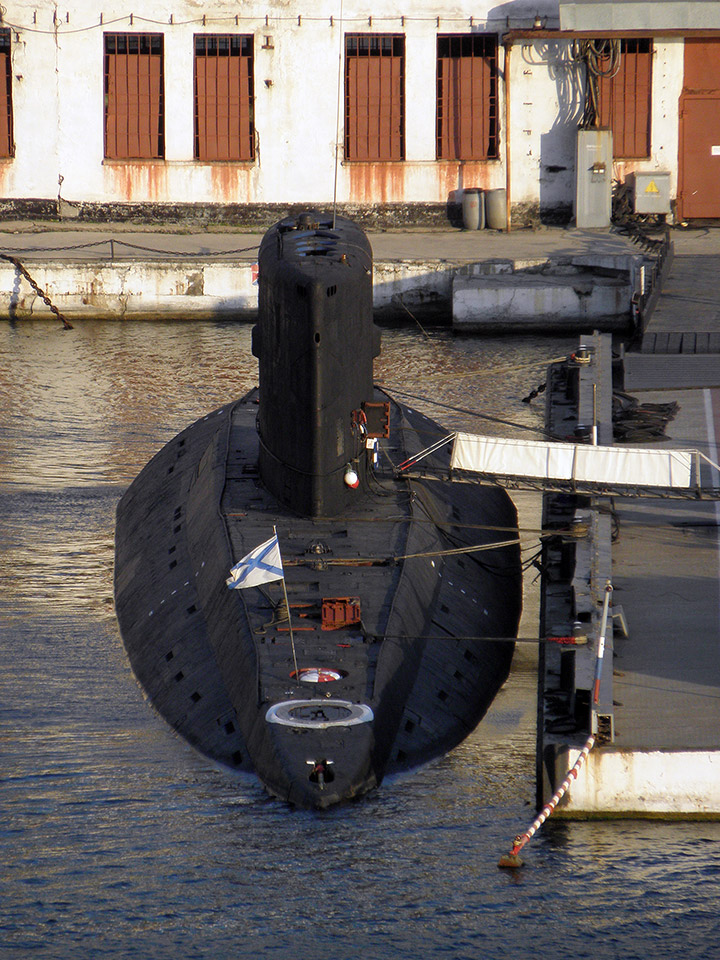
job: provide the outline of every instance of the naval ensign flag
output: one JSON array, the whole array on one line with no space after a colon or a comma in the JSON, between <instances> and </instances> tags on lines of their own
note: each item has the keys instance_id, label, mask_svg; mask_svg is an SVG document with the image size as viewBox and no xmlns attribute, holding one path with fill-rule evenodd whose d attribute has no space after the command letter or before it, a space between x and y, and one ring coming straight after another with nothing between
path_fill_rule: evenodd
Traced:
<instances>
[{"instance_id":1,"label":"naval ensign flag","mask_svg":"<svg viewBox=\"0 0 720 960\"><path fill-rule=\"evenodd\" d=\"M230 571L231 577L225 581L229 589L242 589L268 582L283 579L284 576L277 533L272 538L257 547L238 562Z\"/></svg>"}]
</instances>

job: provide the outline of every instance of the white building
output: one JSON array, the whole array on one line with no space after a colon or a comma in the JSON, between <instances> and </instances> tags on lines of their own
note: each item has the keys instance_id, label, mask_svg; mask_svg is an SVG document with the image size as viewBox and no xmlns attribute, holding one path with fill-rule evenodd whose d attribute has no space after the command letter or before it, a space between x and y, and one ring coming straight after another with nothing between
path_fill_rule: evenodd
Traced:
<instances>
[{"instance_id":1,"label":"white building","mask_svg":"<svg viewBox=\"0 0 720 960\"><path fill-rule=\"evenodd\" d=\"M6 2L0 26L0 55L8 93L0 101L0 215L54 215L93 218L194 215L253 223L265 221L293 206L328 206L335 196L341 209L397 223L443 221L465 187L505 190L513 224L535 219L566 220L573 214L577 128L588 106L586 39L607 39L615 73L592 84L598 123L613 127L613 176L621 181L634 170L667 173L679 217L720 217L720 4L713 0L631 0L564 3L530 0L462 5L464 0L387 0L378 9L347 0L293 0L202 3L197 0L144 0L141 16L127 0L70 0L61 8L52 0ZM603 72L610 61L602 55L590 59Z\"/></svg>"}]
</instances>

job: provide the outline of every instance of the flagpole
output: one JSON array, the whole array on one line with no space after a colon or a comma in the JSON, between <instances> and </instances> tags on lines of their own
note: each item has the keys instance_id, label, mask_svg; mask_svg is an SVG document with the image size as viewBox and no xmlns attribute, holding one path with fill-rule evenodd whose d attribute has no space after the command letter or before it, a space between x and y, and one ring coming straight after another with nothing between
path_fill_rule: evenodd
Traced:
<instances>
[{"instance_id":1,"label":"flagpole","mask_svg":"<svg viewBox=\"0 0 720 960\"><path fill-rule=\"evenodd\" d=\"M298 684L300 680L293 633L291 616L283 567L283 577L281 578L283 587L284 598L287 612L291 648L295 670L295 679ZM277 536L276 526L275 524L273 528L276 538Z\"/></svg>"}]
</instances>

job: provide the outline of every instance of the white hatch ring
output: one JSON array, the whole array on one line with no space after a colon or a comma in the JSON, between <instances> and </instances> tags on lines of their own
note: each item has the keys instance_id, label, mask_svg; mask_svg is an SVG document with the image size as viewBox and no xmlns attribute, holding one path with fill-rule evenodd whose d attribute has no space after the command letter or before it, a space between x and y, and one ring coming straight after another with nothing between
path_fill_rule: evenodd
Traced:
<instances>
[{"instance_id":1,"label":"white hatch ring","mask_svg":"<svg viewBox=\"0 0 720 960\"><path fill-rule=\"evenodd\" d=\"M267 722L299 728L324 729L334 727L347 727L369 722L374 719L373 711L369 706L343 700L329 699L312 699L308 700L291 700L277 703L270 707L265 718Z\"/></svg>"}]
</instances>

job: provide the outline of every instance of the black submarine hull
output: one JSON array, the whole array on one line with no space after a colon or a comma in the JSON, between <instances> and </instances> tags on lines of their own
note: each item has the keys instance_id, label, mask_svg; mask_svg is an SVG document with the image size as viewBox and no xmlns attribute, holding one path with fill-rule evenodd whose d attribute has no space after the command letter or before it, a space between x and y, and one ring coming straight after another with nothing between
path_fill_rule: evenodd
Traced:
<instances>
[{"instance_id":1,"label":"black submarine hull","mask_svg":"<svg viewBox=\"0 0 720 960\"><path fill-rule=\"evenodd\" d=\"M366 290L318 322L315 307L292 318L301 335L294 353L329 344L334 379L326 389L324 369L311 377L312 356L301 378L286 373L284 393L273 381L288 361L281 356L279 370L262 372L279 349L273 338L287 322L289 292L310 275L316 296L344 283L345 251L360 250L361 265L368 261L353 227L323 228L339 271L330 269L323 253L292 267L286 287L275 276L285 257L271 231L272 265L266 269L267 295L253 347L260 356L261 388L209 414L168 443L140 473L117 506L115 592L118 621L132 667L152 704L173 728L212 760L235 769L255 772L270 794L301 807L322 808L366 793L391 773L408 770L450 750L475 728L508 675L514 644L477 638L514 637L520 612L521 578L514 506L503 490L408 479L393 468L443 436L442 427L365 382L379 345L368 314ZM230 568L275 532L282 552L284 578L245 589L228 589ZM338 321L349 309L362 314L358 340L349 363L362 369L343 379ZM429 466L445 472L447 452L431 456ZM302 225L303 243L312 243L319 228ZM275 334L262 324L270 312L279 323ZM322 442L303 443L303 436L324 431ZM276 417L285 416L285 430L277 430ZM348 270L351 285L362 272ZM358 483L347 483L348 466ZM264 411L268 381L272 394Z\"/></svg>"}]
</instances>

